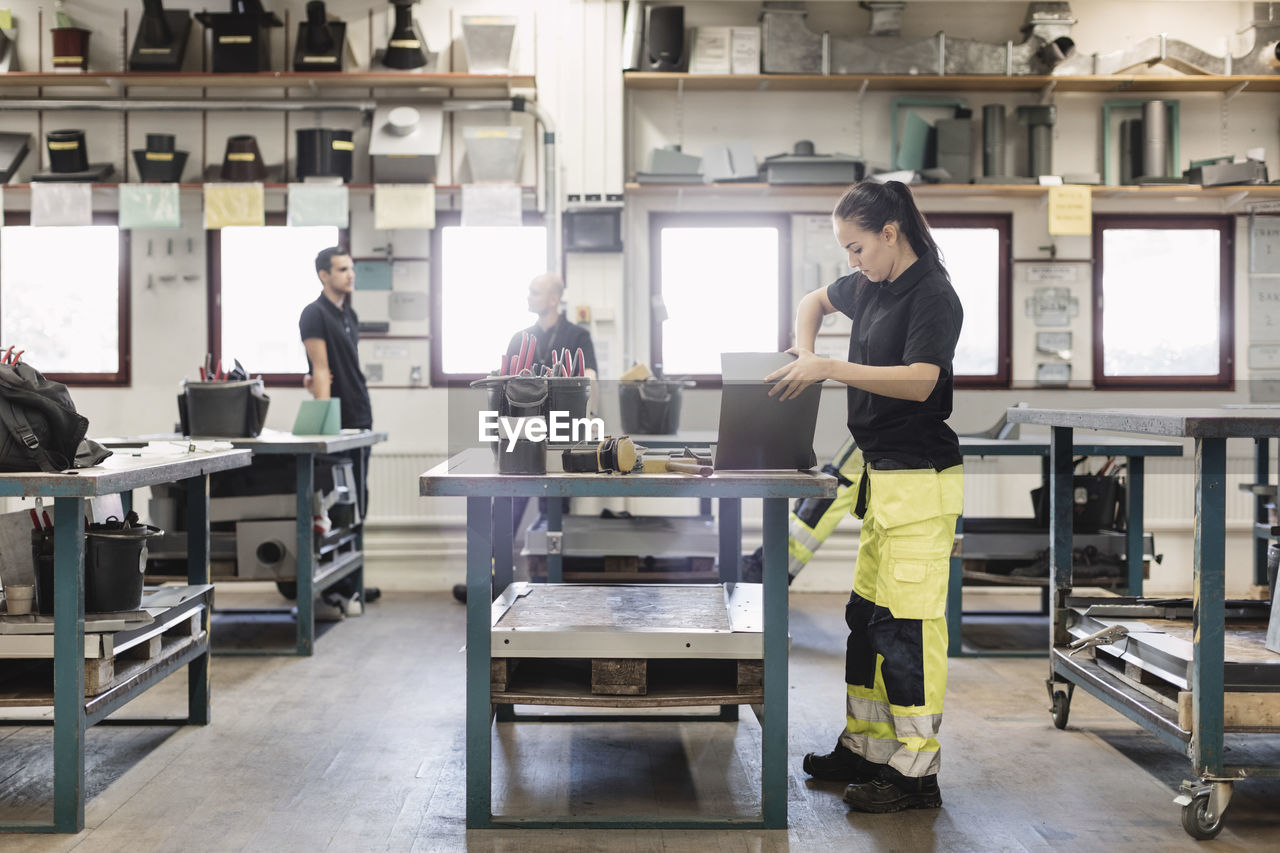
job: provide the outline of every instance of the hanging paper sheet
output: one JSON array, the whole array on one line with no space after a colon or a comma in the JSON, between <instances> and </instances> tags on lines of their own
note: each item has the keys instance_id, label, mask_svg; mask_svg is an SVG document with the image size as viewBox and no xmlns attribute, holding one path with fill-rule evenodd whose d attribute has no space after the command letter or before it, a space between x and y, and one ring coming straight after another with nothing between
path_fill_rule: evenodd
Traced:
<instances>
[{"instance_id":1,"label":"hanging paper sheet","mask_svg":"<svg viewBox=\"0 0 1280 853\"><path fill-rule=\"evenodd\" d=\"M287 221L290 226L335 226L346 229L349 225L349 189L344 185L333 185L293 183L288 186L288 212Z\"/></svg>"},{"instance_id":2,"label":"hanging paper sheet","mask_svg":"<svg viewBox=\"0 0 1280 853\"><path fill-rule=\"evenodd\" d=\"M1048 230L1051 235L1091 235L1092 216L1091 211L1091 190L1090 186L1072 185L1048 187Z\"/></svg>"},{"instance_id":3,"label":"hanging paper sheet","mask_svg":"<svg viewBox=\"0 0 1280 853\"><path fill-rule=\"evenodd\" d=\"M179 188L177 183L162 184L123 184L119 186L119 227L127 229L142 228L177 228L181 226Z\"/></svg>"},{"instance_id":4,"label":"hanging paper sheet","mask_svg":"<svg viewBox=\"0 0 1280 853\"><path fill-rule=\"evenodd\" d=\"M62 182L56 183L34 182L31 186L31 224L35 226L86 226L92 224L92 187L90 183Z\"/></svg>"},{"instance_id":5,"label":"hanging paper sheet","mask_svg":"<svg viewBox=\"0 0 1280 853\"><path fill-rule=\"evenodd\" d=\"M376 184L374 190L375 230L401 229L430 229L435 227L435 186L430 184Z\"/></svg>"},{"instance_id":6,"label":"hanging paper sheet","mask_svg":"<svg viewBox=\"0 0 1280 853\"><path fill-rule=\"evenodd\" d=\"M214 229L233 226L263 226L265 222L265 197L263 183L206 183L204 187L205 229Z\"/></svg>"},{"instance_id":7,"label":"hanging paper sheet","mask_svg":"<svg viewBox=\"0 0 1280 853\"><path fill-rule=\"evenodd\" d=\"M461 223L463 227L487 226L492 227L518 227L522 225L522 187L516 184L471 184L462 186L462 210Z\"/></svg>"}]
</instances>

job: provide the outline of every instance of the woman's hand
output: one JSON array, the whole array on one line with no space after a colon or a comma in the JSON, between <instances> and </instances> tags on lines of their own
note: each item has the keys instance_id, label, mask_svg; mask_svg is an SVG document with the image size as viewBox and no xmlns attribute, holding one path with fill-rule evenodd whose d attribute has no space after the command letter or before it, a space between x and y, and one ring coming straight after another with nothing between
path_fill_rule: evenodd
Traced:
<instances>
[{"instance_id":1,"label":"woman's hand","mask_svg":"<svg viewBox=\"0 0 1280 853\"><path fill-rule=\"evenodd\" d=\"M812 351L792 347L785 352L797 356L796 361L766 376L764 382L777 382L769 392L770 397L776 396L782 401L792 399L800 395L808 385L831 378L829 372L831 364L830 360L816 356Z\"/></svg>"}]
</instances>

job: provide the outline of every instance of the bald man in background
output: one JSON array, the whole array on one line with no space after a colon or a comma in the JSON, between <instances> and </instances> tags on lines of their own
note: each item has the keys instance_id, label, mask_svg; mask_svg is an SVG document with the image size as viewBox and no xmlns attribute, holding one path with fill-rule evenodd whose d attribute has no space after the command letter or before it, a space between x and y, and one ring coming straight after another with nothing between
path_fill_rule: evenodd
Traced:
<instances>
[{"instance_id":1,"label":"bald man in background","mask_svg":"<svg viewBox=\"0 0 1280 853\"><path fill-rule=\"evenodd\" d=\"M509 344L507 352L508 359L520 355L525 334L532 338L534 351L532 363L536 365L551 365L552 353L567 350L575 360L581 349L585 376L593 380L591 399L595 399L594 387L597 374L597 363L593 344L589 331L584 327L570 321L561 307L565 286L563 278L555 272L547 272L537 276L530 282L527 302L529 311L537 316L537 321L530 327L514 334ZM528 498L514 498L513 503L513 526L518 530L528 503ZM453 587L454 598L461 602L466 601L466 584L458 584ZM545 499L539 499L539 509L545 512ZM564 500L566 512L568 500Z\"/></svg>"}]
</instances>

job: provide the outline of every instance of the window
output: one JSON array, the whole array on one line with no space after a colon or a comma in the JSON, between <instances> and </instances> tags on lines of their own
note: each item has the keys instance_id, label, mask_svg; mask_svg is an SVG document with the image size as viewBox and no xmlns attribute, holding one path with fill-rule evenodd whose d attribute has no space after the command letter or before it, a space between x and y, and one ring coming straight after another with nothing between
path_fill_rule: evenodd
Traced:
<instances>
[{"instance_id":1,"label":"window","mask_svg":"<svg viewBox=\"0 0 1280 853\"><path fill-rule=\"evenodd\" d=\"M433 234L432 277L440 285L431 289L433 308L431 315L431 378L435 385L462 384L496 370L513 334L532 325L535 318L528 311L528 289L531 279L548 270L546 228L527 215L524 226L500 227L460 226L456 215L441 215Z\"/></svg>"},{"instance_id":2,"label":"window","mask_svg":"<svg viewBox=\"0 0 1280 853\"><path fill-rule=\"evenodd\" d=\"M114 214L95 215L92 226L31 227L27 213L8 213L8 223L0 231L0 341L5 349L26 350L22 358L56 381L79 385L129 385L130 371L128 232L118 228Z\"/></svg>"},{"instance_id":3,"label":"window","mask_svg":"<svg viewBox=\"0 0 1280 853\"><path fill-rule=\"evenodd\" d=\"M1093 380L1095 387L1230 388L1233 378L1230 350L1233 344L1232 303L1232 218L1217 216L1140 216L1102 215L1094 216L1093 351Z\"/></svg>"},{"instance_id":4,"label":"window","mask_svg":"<svg viewBox=\"0 0 1280 853\"><path fill-rule=\"evenodd\" d=\"M677 214L655 213L650 215L652 304L651 317L651 368L666 376L688 376L701 381L719 380L721 352L775 351L789 347L791 318L786 283L790 280L788 250L790 229L788 216L739 214Z\"/></svg>"},{"instance_id":5,"label":"window","mask_svg":"<svg viewBox=\"0 0 1280 853\"><path fill-rule=\"evenodd\" d=\"M303 308L318 297L321 286L314 269L315 256L325 248L341 244L343 234L334 226L290 227L278 224L255 227L232 227L208 231L211 287L210 324L211 351L227 370L237 358L252 375L262 374L267 381L299 383L307 363L297 324Z\"/></svg>"},{"instance_id":6,"label":"window","mask_svg":"<svg viewBox=\"0 0 1280 853\"><path fill-rule=\"evenodd\" d=\"M1010 379L1010 249L1011 219L1010 215L926 214L932 233L941 253L943 262L963 307L964 320L953 362L955 385L962 387L1007 387Z\"/></svg>"}]
</instances>

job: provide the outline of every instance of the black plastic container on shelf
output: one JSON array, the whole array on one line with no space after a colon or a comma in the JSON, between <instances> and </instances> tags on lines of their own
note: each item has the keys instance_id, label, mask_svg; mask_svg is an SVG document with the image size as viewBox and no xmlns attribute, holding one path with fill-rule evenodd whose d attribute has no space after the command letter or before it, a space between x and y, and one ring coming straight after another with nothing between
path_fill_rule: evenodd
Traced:
<instances>
[{"instance_id":1,"label":"black plastic container on shelf","mask_svg":"<svg viewBox=\"0 0 1280 853\"><path fill-rule=\"evenodd\" d=\"M198 12L195 18L213 31L212 46L212 71L216 73L252 73L271 70L269 28L284 26L274 13L265 11L258 0L231 0L231 11L227 13Z\"/></svg>"},{"instance_id":2,"label":"black plastic container on shelf","mask_svg":"<svg viewBox=\"0 0 1280 853\"><path fill-rule=\"evenodd\" d=\"M346 22L328 20L325 4L322 0L311 0L306 5L306 19L299 23L293 59L294 71L342 71L345 40Z\"/></svg>"},{"instance_id":3,"label":"black plastic container on shelf","mask_svg":"<svg viewBox=\"0 0 1280 853\"><path fill-rule=\"evenodd\" d=\"M227 139L221 173L222 179L230 181L261 181L265 179L267 171L255 137L251 135L234 135Z\"/></svg>"},{"instance_id":4,"label":"black plastic container on shelf","mask_svg":"<svg viewBox=\"0 0 1280 853\"><path fill-rule=\"evenodd\" d=\"M270 401L261 379L236 381L202 382L183 381L183 391L178 397L180 426L184 435L200 437L255 437L260 434L265 421Z\"/></svg>"},{"instance_id":5,"label":"black plastic container on shelf","mask_svg":"<svg viewBox=\"0 0 1280 853\"><path fill-rule=\"evenodd\" d=\"M146 148L132 151L141 181L179 182L188 157L188 152L175 150L176 141L174 134L148 133L146 137Z\"/></svg>"},{"instance_id":6,"label":"black plastic container on shelf","mask_svg":"<svg viewBox=\"0 0 1280 853\"><path fill-rule=\"evenodd\" d=\"M179 71L182 67L191 26L191 13L186 10L164 10L161 0L144 0L144 9L129 58L129 71Z\"/></svg>"},{"instance_id":7,"label":"black plastic container on shelf","mask_svg":"<svg viewBox=\"0 0 1280 853\"><path fill-rule=\"evenodd\" d=\"M682 399L683 382L671 381L650 378L642 382L619 382L619 403L623 433L646 435L674 434L679 428Z\"/></svg>"},{"instance_id":8,"label":"black plastic container on shelf","mask_svg":"<svg viewBox=\"0 0 1280 853\"><path fill-rule=\"evenodd\" d=\"M85 131L77 129L61 129L49 131L45 134L51 172L58 173L85 172L89 167Z\"/></svg>"},{"instance_id":9,"label":"black plastic container on shelf","mask_svg":"<svg viewBox=\"0 0 1280 853\"><path fill-rule=\"evenodd\" d=\"M85 577L85 613L104 613L137 610L141 604L147 555L147 540L164 535L164 531L149 525L124 526L119 520L108 519L105 523L89 525L86 534L84 559ZM42 614L54 614L54 535L52 527L41 531L32 531L32 545L35 570L37 611Z\"/></svg>"},{"instance_id":10,"label":"black plastic container on shelf","mask_svg":"<svg viewBox=\"0 0 1280 853\"><path fill-rule=\"evenodd\" d=\"M341 177L344 182L351 181L354 146L353 141L353 131L340 129L309 128L296 130L297 152L297 176L299 180L309 177Z\"/></svg>"}]
</instances>

